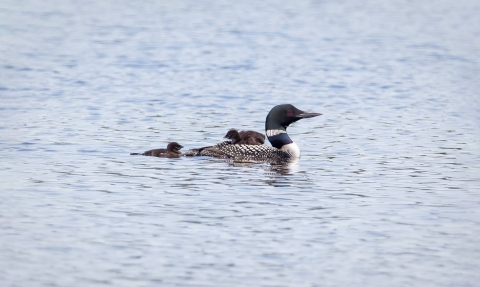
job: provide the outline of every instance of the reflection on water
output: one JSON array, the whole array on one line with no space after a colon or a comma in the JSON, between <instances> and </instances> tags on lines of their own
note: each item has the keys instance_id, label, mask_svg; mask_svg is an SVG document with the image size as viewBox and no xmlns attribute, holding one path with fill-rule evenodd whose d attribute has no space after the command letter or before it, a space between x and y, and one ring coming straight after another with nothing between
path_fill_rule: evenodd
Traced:
<instances>
[{"instance_id":1,"label":"reflection on water","mask_svg":"<svg viewBox=\"0 0 480 287\"><path fill-rule=\"evenodd\" d=\"M480 183L479 58L479 5L449 1L398 3L370 0L359 3L340 1L244 1L240 3L131 1L127 3L54 1L1 1L0 6L0 114L0 186L0 278L3 286L360 286L475 286L479 283ZM266 114L276 104L290 103L304 110L321 112L323 116L294 124L287 130L302 152L300 162L284 165L235 163L206 157L160 158L128 155L132 152L164 147L174 140L187 149L219 143L230 128L263 131Z\"/></svg>"}]
</instances>

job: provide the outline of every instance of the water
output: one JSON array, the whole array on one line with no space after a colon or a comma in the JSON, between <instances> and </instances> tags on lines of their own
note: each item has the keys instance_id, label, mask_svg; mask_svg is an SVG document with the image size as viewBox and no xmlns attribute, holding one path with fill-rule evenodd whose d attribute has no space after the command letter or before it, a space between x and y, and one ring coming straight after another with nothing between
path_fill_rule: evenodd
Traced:
<instances>
[{"instance_id":1,"label":"water","mask_svg":"<svg viewBox=\"0 0 480 287\"><path fill-rule=\"evenodd\" d=\"M478 286L480 270L480 99L480 34L478 1L325 1L104 1L1 1L0 5L0 152L0 286ZM218 143L229 128L263 130L265 117L272 106L288 102L303 110L324 113L319 117L299 121L290 127L288 132L303 152L300 162L281 170L263 164L240 166L204 157L171 159L132 156L128 153L163 147L176 140L188 149Z\"/></svg>"}]
</instances>

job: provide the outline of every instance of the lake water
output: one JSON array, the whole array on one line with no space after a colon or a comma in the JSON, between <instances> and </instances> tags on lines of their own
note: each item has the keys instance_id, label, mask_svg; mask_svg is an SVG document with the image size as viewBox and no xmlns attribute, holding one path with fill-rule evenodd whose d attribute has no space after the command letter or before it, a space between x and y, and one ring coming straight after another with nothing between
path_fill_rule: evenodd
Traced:
<instances>
[{"instance_id":1,"label":"lake water","mask_svg":"<svg viewBox=\"0 0 480 287\"><path fill-rule=\"evenodd\" d=\"M480 2L476 1L168 1L24 1L3 0L0 4L0 286L480 286L480 24ZM128 155L178 142L188 149L218 143L230 128L263 131L265 116L273 106L289 102L300 109L324 115L294 123L287 131L303 152L300 162L281 169L262 164L241 166L205 157L171 159Z\"/></svg>"}]
</instances>

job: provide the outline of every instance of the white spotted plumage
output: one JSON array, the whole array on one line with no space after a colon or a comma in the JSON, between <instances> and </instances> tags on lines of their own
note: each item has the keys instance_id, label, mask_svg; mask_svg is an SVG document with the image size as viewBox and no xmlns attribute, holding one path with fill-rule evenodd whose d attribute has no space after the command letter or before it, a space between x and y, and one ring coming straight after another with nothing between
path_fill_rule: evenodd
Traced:
<instances>
[{"instance_id":1,"label":"white spotted plumage","mask_svg":"<svg viewBox=\"0 0 480 287\"><path fill-rule=\"evenodd\" d=\"M225 141L213 146L201 149L188 151L186 155L191 155L210 156L218 158L230 158L235 161L250 162L275 162L289 160L295 157L295 153L290 153L286 149L286 151L278 149L277 148L265 145L255 145L237 144L233 144L229 141Z\"/></svg>"}]
</instances>

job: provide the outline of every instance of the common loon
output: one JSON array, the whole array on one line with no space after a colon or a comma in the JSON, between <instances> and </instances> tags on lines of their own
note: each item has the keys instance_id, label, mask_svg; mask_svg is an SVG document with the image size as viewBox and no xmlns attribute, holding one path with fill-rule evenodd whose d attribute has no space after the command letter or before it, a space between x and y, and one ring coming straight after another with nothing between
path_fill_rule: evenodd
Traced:
<instances>
[{"instance_id":1,"label":"common loon","mask_svg":"<svg viewBox=\"0 0 480 287\"><path fill-rule=\"evenodd\" d=\"M291 140L286 131L287 127L292 123L305 118L309 118L321 115L320 113L306 112L300 110L290 104L278 105L272 108L266 117L265 126L266 135L272 146L261 145L234 144L230 141L225 141L215 145L187 151L184 155L189 156L210 156L218 158L229 158L235 161L246 162L265 162L276 163L290 161L297 161L300 157L300 148Z\"/></svg>"},{"instance_id":2,"label":"common loon","mask_svg":"<svg viewBox=\"0 0 480 287\"><path fill-rule=\"evenodd\" d=\"M184 147L182 146L176 142L171 142L167 145L167 149L155 149L149 150L143 153L132 153L129 155L142 155L147 156L164 157L173 158L178 157L182 154L179 150Z\"/></svg>"},{"instance_id":3,"label":"common loon","mask_svg":"<svg viewBox=\"0 0 480 287\"><path fill-rule=\"evenodd\" d=\"M242 131L238 132L236 129L232 129L227 132L227 133L224 138L226 138L231 140L232 144L241 144L256 145L260 145L264 144L265 140L265 136L263 134L253 131Z\"/></svg>"}]
</instances>

